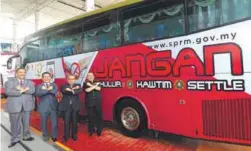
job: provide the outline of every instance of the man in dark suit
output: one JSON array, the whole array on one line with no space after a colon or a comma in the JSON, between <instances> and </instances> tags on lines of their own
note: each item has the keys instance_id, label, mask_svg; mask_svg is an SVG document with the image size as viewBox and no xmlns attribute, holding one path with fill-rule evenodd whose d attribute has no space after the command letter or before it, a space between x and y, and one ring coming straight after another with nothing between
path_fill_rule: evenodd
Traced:
<instances>
[{"instance_id":1,"label":"man in dark suit","mask_svg":"<svg viewBox=\"0 0 251 151\"><path fill-rule=\"evenodd\" d=\"M31 137L30 128L30 123L29 123L31 111L34 109L34 100L33 96L32 96L35 91L35 87L33 83L29 80L25 79L26 74L26 70L23 68L18 68L16 71L16 78L9 79L5 84L5 92L8 98L7 99L7 103L5 107L5 111L9 113L10 122L11 128L11 134L12 134L10 147L11 147L15 146L18 142L20 142L21 129L21 125L23 125L23 140L26 141L31 141L35 139Z\"/></svg>"},{"instance_id":2,"label":"man in dark suit","mask_svg":"<svg viewBox=\"0 0 251 151\"><path fill-rule=\"evenodd\" d=\"M77 140L77 128L78 114L80 109L81 103L79 98L79 94L81 91L81 85L75 83L76 80L74 75L68 75L67 77L67 81L68 83L63 85L62 88L63 98L61 102L60 103L59 110L62 111L63 111L64 117L64 136L63 141L66 143L70 135L70 126L72 123L72 128L71 135L73 140Z\"/></svg>"},{"instance_id":3,"label":"man in dark suit","mask_svg":"<svg viewBox=\"0 0 251 151\"><path fill-rule=\"evenodd\" d=\"M40 113L41 119L41 124L43 136L43 138L46 142L47 140L48 142L49 138L47 130L47 120L50 115L52 126L52 140L55 142L57 139L57 111L58 103L56 98L57 88L56 84L55 83L51 83L51 74L48 72L44 72L42 75L42 77L43 83L42 83L36 87L36 96L40 97L39 98L38 111Z\"/></svg>"},{"instance_id":4,"label":"man in dark suit","mask_svg":"<svg viewBox=\"0 0 251 151\"><path fill-rule=\"evenodd\" d=\"M101 91L101 87L99 82L95 81L94 73L90 72L87 75L87 80L85 84L84 83L85 97L85 104L87 112L89 122L88 125L88 130L89 136L92 136L92 132L93 134L95 127L98 136L101 136L102 128L102 106Z\"/></svg>"}]
</instances>

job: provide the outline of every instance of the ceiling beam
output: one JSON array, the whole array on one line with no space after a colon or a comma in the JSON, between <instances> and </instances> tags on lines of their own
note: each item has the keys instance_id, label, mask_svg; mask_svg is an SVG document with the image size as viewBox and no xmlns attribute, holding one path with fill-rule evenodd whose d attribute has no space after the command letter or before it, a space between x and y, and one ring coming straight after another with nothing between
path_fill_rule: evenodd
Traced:
<instances>
[{"instance_id":1,"label":"ceiling beam","mask_svg":"<svg viewBox=\"0 0 251 151\"><path fill-rule=\"evenodd\" d=\"M71 7L82 11L87 11L84 9L79 7L65 2L60 0L57 0L57 2Z\"/></svg>"},{"instance_id":2,"label":"ceiling beam","mask_svg":"<svg viewBox=\"0 0 251 151\"><path fill-rule=\"evenodd\" d=\"M16 21L20 21L28 17L33 14L33 13L37 11L41 11L41 10L49 5L55 1L57 0L46 0L43 2L38 4L37 5L36 0L33 3L26 7L15 15L16 16L15 20L16 18Z\"/></svg>"},{"instance_id":3,"label":"ceiling beam","mask_svg":"<svg viewBox=\"0 0 251 151\"><path fill-rule=\"evenodd\" d=\"M101 8L103 7L95 3L95 5L94 3L95 7ZM86 0L82 0L82 1L86 3Z\"/></svg>"}]
</instances>

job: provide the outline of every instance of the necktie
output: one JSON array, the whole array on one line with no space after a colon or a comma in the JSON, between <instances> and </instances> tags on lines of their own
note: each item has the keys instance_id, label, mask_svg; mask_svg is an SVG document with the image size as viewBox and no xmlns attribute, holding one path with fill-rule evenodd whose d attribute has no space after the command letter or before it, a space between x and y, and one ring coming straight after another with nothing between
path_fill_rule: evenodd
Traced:
<instances>
[{"instance_id":1,"label":"necktie","mask_svg":"<svg viewBox=\"0 0 251 151\"><path fill-rule=\"evenodd\" d=\"M72 96L70 96L70 104L72 104ZM73 86L74 85L70 85L71 90Z\"/></svg>"},{"instance_id":2,"label":"necktie","mask_svg":"<svg viewBox=\"0 0 251 151\"><path fill-rule=\"evenodd\" d=\"M24 82L23 80L20 80L20 84L23 88Z\"/></svg>"},{"instance_id":3,"label":"necktie","mask_svg":"<svg viewBox=\"0 0 251 151\"><path fill-rule=\"evenodd\" d=\"M52 99L50 94L49 96L49 100L48 98L49 104L52 104ZM49 88L50 84L51 83L45 83L47 90Z\"/></svg>"}]
</instances>

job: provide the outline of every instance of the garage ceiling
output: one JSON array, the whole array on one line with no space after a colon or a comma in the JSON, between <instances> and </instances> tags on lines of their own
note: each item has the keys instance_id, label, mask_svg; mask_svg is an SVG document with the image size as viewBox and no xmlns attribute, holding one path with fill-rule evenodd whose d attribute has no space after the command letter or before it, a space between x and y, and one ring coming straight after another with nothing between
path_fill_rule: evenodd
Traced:
<instances>
[{"instance_id":1,"label":"garage ceiling","mask_svg":"<svg viewBox=\"0 0 251 151\"><path fill-rule=\"evenodd\" d=\"M14 19L14 18L18 20L19 22L22 21L28 22L34 24L35 24L34 12L37 10L39 11L39 29L43 28L56 23L63 20L82 14L86 12L85 6L86 0L1 0L1 17L8 17ZM115 3L119 2L124 0L95 0L95 9L96 9Z\"/></svg>"},{"instance_id":2,"label":"garage ceiling","mask_svg":"<svg viewBox=\"0 0 251 151\"><path fill-rule=\"evenodd\" d=\"M38 18L38 24L37 29L39 30L47 27L62 21L84 13L86 12L85 4L87 0L0 0L0 44L2 40L3 41L18 43L22 43L25 36L29 35L35 32L36 27L35 26L35 13L37 10ZM98 9L108 5L109 5L125 0L95 0L95 9Z\"/></svg>"}]
</instances>

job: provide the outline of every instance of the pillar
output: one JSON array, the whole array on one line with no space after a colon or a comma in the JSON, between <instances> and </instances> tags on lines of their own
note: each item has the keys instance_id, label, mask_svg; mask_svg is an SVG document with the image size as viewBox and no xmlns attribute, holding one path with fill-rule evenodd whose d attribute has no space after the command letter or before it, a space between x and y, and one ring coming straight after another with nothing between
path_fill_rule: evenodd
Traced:
<instances>
[{"instance_id":1,"label":"pillar","mask_svg":"<svg viewBox=\"0 0 251 151\"><path fill-rule=\"evenodd\" d=\"M86 6L86 8L87 12L91 11L95 9L95 0L86 0L86 4L85 2Z\"/></svg>"},{"instance_id":2,"label":"pillar","mask_svg":"<svg viewBox=\"0 0 251 151\"><path fill-rule=\"evenodd\" d=\"M13 43L16 43L16 30L17 24L15 18L13 21Z\"/></svg>"},{"instance_id":3,"label":"pillar","mask_svg":"<svg viewBox=\"0 0 251 151\"><path fill-rule=\"evenodd\" d=\"M17 46L16 35L17 26L17 22L14 18L13 21L13 41L12 48L14 45L14 49L13 47L11 51L17 51L16 44Z\"/></svg>"},{"instance_id":4,"label":"pillar","mask_svg":"<svg viewBox=\"0 0 251 151\"><path fill-rule=\"evenodd\" d=\"M35 11L35 32L38 31L39 27L39 11Z\"/></svg>"}]
</instances>

